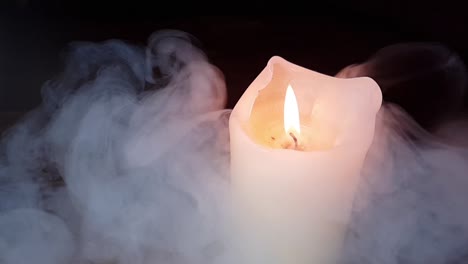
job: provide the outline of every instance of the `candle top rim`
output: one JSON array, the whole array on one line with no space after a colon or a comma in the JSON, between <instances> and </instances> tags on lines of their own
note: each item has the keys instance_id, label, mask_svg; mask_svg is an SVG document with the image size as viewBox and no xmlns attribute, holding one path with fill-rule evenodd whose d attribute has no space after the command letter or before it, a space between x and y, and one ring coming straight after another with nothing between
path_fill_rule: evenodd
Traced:
<instances>
[{"instance_id":1,"label":"candle top rim","mask_svg":"<svg viewBox=\"0 0 468 264\"><path fill-rule=\"evenodd\" d=\"M312 76L315 81L325 81L328 83L335 83L334 87L337 89L349 89L350 86L357 89L360 87L369 87L367 92L373 96L375 103L369 112L370 116L375 116L379 109L382 103L382 94L380 88L376 82L371 77L341 78L328 75L302 67L286 60L279 56L273 56L268 62L265 68L249 86L239 100L233 109L233 114L237 116L238 115L241 120L245 122L250 118L251 111L259 92L267 88L267 84L273 79L273 68L275 64L285 64L287 69L291 70L292 74L299 74ZM298 79L293 77L290 82Z\"/></svg>"},{"instance_id":2,"label":"candle top rim","mask_svg":"<svg viewBox=\"0 0 468 264\"><path fill-rule=\"evenodd\" d=\"M382 96L381 91L377 83L369 77L364 77L345 79L327 75L308 69L290 62L278 56L274 56L268 62L265 68L247 89L231 112L230 121L230 126L237 126L247 138L252 139L251 134L250 125L251 116L257 99L260 95L260 91L270 87L269 84L274 81L272 89L282 89L282 85L292 84L295 91L297 87L301 91L307 91L309 85L313 88L312 93L319 90L319 99L322 93L328 98L328 105L338 98L338 102L347 102L339 109L348 109L352 112L336 112L340 117L340 113L350 114L351 122L344 123L344 128L352 133L351 138L349 135L345 135L338 141L329 148L319 149L309 149L300 151L292 149L271 148L253 140L253 143L266 151L291 151L299 153L327 153L348 146L355 145L354 141L369 141L369 146L372 139L376 116L380 108L382 101ZM261 104L265 105L266 100L274 99L279 101L281 97L282 92L277 96L266 96ZM274 82L275 66L280 66L280 71L276 78L281 77ZM353 110L353 102L361 104L356 108L357 112ZM310 96L310 92L306 92L302 95ZM308 109L304 114L309 115ZM295 83L301 84L296 87ZM370 139L365 138L368 134ZM284 99L280 102L284 104ZM267 106L265 111L269 111Z\"/></svg>"}]
</instances>

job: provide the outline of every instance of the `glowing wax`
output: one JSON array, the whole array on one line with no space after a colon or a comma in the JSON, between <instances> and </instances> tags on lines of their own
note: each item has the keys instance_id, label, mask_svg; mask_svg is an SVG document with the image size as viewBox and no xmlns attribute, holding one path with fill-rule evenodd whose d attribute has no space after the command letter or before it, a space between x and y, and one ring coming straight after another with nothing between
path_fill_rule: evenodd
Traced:
<instances>
[{"instance_id":1,"label":"glowing wax","mask_svg":"<svg viewBox=\"0 0 468 264\"><path fill-rule=\"evenodd\" d=\"M370 78L339 79L315 72L291 63L279 57L273 57L266 67L247 89L231 113L230 130L232 184L237 208L238 240L244 262L250 263L289 264L334 263L338 255L349 217L363 161L373 139L376 114L380 107L382 98L379 86Z\"/></svg>"}]
</instances>

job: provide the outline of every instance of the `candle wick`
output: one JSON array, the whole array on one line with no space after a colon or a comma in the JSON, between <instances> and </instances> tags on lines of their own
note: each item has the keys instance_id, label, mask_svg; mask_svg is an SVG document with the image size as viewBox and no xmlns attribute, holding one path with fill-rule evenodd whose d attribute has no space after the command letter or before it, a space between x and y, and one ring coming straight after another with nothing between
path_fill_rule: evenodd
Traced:
<instances>
[{"instance_id":1,"label":"candle wick","mask_svg":"<svg viewBox=\"0 0 468 264\"><path fill-rule=\"evenodd\" d=\"M291 132L289 132L289 134L293 139L295 145L295 149L299 148L298 147L298 141L295 135Z\"/></svg>"}]
</instances>

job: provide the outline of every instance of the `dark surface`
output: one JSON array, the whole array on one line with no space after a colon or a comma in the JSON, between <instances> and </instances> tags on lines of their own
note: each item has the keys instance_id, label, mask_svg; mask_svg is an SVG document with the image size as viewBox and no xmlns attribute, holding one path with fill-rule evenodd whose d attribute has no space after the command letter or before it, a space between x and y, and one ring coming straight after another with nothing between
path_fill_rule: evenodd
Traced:
<instances>
[{"instance_id":1,"label":"dark surface","mask_svg":"<svg viewBox=\"0 0 468 264\"><path fill-rule=\"evenodd\" d=\"M262 69L271 56L278 55L298 64L326 74L334 74L346 65L364 61L378 49L394 43L410 41L434 41L439 42L458 52L466 63L468 56L468 28L464 27L468 22L460 7L441 3L432 7L424 2L429 11L423 10L419 4L383 5L368 1L357 1L353 4L316 6L310 13L310 17L289 17L285 16L269 17L204 17L160 16L157 9L135 4L130 10L125 6L112 5L104 8L73 1L68 6L57 1L17 1L4 6L0 12L0 128L10 125L18 116L40 104L40 88L44 82L60 72L63 52L70 41L101 41L113 38L122 39L142 46L153 31L164 29L179 29L190 33L198 39L210 60L222 70L225 75L229 94L228 107L232 107L249 84ZM406 102L414 106L431 103L420 100ZM164 8L159 13L170 13L171 8Z\"/></svg>"}]
</instances>

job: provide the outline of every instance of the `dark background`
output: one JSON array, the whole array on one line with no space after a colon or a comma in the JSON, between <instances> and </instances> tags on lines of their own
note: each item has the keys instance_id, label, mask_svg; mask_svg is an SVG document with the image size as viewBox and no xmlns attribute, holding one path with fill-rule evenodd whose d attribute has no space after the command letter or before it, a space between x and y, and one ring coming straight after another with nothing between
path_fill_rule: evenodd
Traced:
<instances>
[{"instance_id":1,"label":"dark background","mask_svg":"<svg viewBox=\"0 0 468 264\"><path fill-rule=\"evenodd\" d=\"M203 5L199 3L185 4L181 2L168 2L161 5L155 2L147 4L136 1L110 2L60 1L56 0L34 1L23 0L0 3L0 129L8 126L25 112L40 104L40 89L42 84L60 72L64 50L70 41L100 41L116 38L143 45L152 32L161 29L179 29L190 33L198 38L210 60L225 73L229 96L228 107L232 107L249 84L262 69L271 56L279 55L293 62L326 74L334 74L346 65L364 61L380 48L394 43L412 41L432 41L439 42L459 53L465 63L468 58L468 20L462 4L457 5L441 2L431 4L427 1L413 2L392 1L386 4L381 1L354 1L344 4L309 3L311 7L300 7L289 1L277 4L273 2L251 3L241 8L247 11L270 13L263 8L279 8L282 14L294 14L298 11L307 11L308 16L245 16L241 17L227 16L185 16L179 15L184 7L189 13L198 13L194 10L220 7L230 11L229 2ZM415 106L428 102L414 101Z\"/></svg>"}]
</instances>

